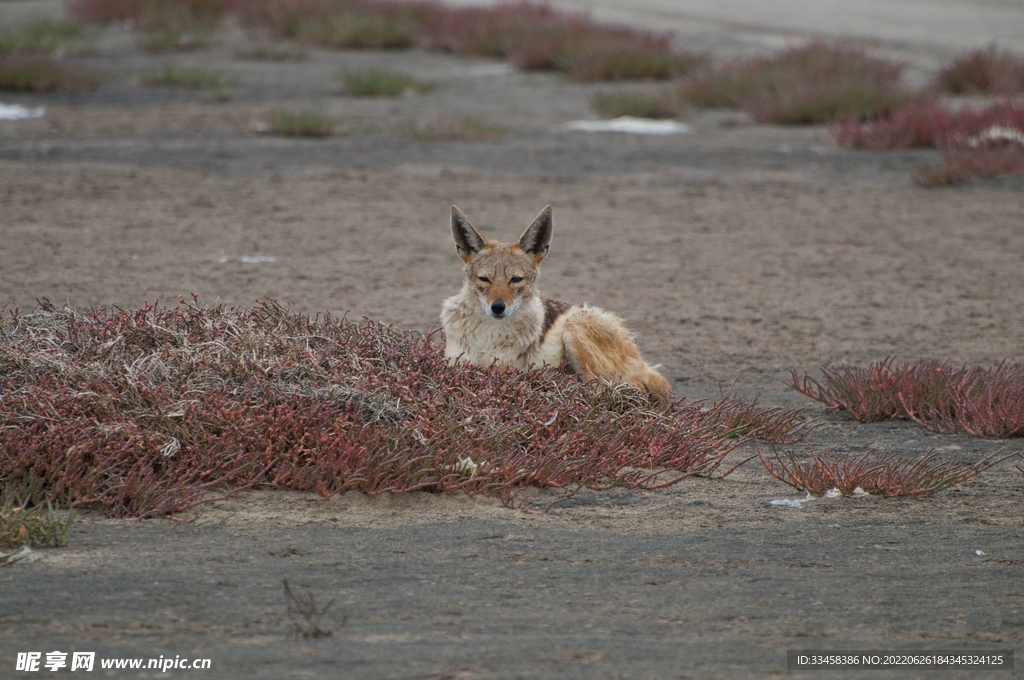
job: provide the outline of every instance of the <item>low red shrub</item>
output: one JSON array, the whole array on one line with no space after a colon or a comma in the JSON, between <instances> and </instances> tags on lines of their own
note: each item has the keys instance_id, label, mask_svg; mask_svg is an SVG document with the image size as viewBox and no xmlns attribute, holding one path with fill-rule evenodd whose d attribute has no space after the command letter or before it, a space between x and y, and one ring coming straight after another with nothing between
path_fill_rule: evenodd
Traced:
<instances>
[{"instance_id":1,"label":"low red shrub","mask_svg":"<svg viewBox=\"0 0 1024 680\"><path fill-rule=\"evenodd\" d=\"M935 88L954 94L981 94L1010 95L1024 93L1024 58L999 48L993 44L986 48L972 51L959 57L949 66L941 70L935 80Z\"/></svg>"},{"instance_id":2,"label":"low red shrub","mask_svg":"<svg viewBox=\"0 0 1024 680\"><path fill-rule=\"evenodd\" d=\"M891 110L887 115L865 122L853 118L849 118L831 123L829 129L831 136L842 146L880 150L903 149L915 147L934 147L938 138L952 126L954 116L946 107L931 100L917 100Z\"/></svg>"},{"instance_id":3,"label":"low red shrub","mask_svg":"<svg viewBox=\"0 0 1024 680\"><path fill-rule=\"evenodd\" d=\"M837 122L830 126L830 132L837 143L844 146L882 150L924 147L976 149L1006 146L1024 146L1024 102L1004 101L981 108L968 107L955 111L932 100L919 99L893 110L886 115L863 123L853 120Z\"/></svg>"},{"instance_id":4,"label":"low red shrub","mask_svg":"<svg viewBox=\"0 0 1024 680\"><path fill-rule=\"evenodd\" d=\"M417 44L438 49L451 48L438 42L446 24L452 20L452 15L465 10L451 9L430 0L232 0L231 10L245 27L263 31L276 38L297 40L332 48L407 47ZM500 13L499 9L480 9L483 15ZM467 36L466 41L472 41L473 36Z\"/></svg>"},{"instance_id":5,"label":"low red shrub","mask_svg":"<svg viewBox=\"0 0 1024 680\"><path fill-rule=\"evenodd\" d=\"M582 12L569 12L527 1L506 2L487 7L448 7L432 0L68 0L68 13L78 18L105 21L130 21L140 30L155 31L159 25L183 22L182 16L195 22L219 19L226 11L235 15L244 27L264 31L272 36L336 49L425 47L466 55L506 58L525 70L559 70L578 80L614 80L665 79L691 71L706 60L700 56L672 50L669 35L595 22Z\"/></svg>"},{"instance_id":6,"label":"low red shrub","mask_svg":"<svg viewBox=\"0 0 1024 680\"><path fill-rule=\"evenodd\" d=\"M456 54L505 58L526 43L535 43L534 51L546 45L552 53L531 59L523 58L530 68L552 68L554 54L571 35L584 31L588 21L583 13L575 12L569 13L556 10L547 5L528 2L507 2L491 7L474 7L452 8L445 12L438 23L431 27L429 42L431 47Z\"/></svg>"},{"instance_id":7,"label":"low red shrub","mask_svg":"<svg viewBox=\"0 0 1024 680\"><path fill-rule=\"evenodd\" d=\"M761 122L796 124L824 122L845 116L862 119L883 114L905 101L907 96L899 84L904 65L869 56L864 50L841 42L814 41L806 45L789 48L772 57L734 60L716 69L705 70L684 81L681 86L682 96L698 105L712 107L734 107L744 109Z\"/></svg>"},{"instance_id":8,"label":"low red shrub","mask_svg":"<svg viewBox=\"0 0 1024 680\"><path fill-rule=\"evenodd\" d=\"M830 133L839 145L879 150L900 149L912 147L937 147L941 153L941 164L919 168L915 174L915 181L926 186L958 183L974 177L1024 176L1024 102L1005 101L982 108L967 108L955 111L934 102L917 101L895 109L883 117L864 123L854 120L832 123Z\"/></svg>"},{"instance_id":9,"label":"low red shrub","mask_svg":"<svg viewBox=\"0 0 1024 680\"><path fill-rule=\"evenodd\" d=\"M940 164L918 168L913 175L915 182L923 186L937 186L957 184L976 178L1015 177L1024 177L1024 145L1006 145L1001 148L975 149L953 148L943 149Z\"/></svg>"},{"instance_id":10,"label":"low red shrub","mask_svg":"<svg viewBox=\"0 0 1024 680\"><path fill-rule=\"evenodd\" d=\"M163 311L149 307L128 311L46 309L30 314L11 313L0 319L0 418L7 426L0 429L0 495L25 494L64 505L101 504L116 514L135 517L176 512L218 493L260 484L315 491L324 496L356 489L370 494L419 490L495 494L510 501L521 486L613 485L658 488L695 474L712 474L729 451L761 432L784 439L804 426L788 411L755 408L752 403L732 398L709 407L676 403L667 412L654 412L634 388L586 384L553 369L523 373L448 366L432 339L368 322L363 324L291 314L270 300L250 309L207 308L194 303Z\"/></svg>"},{"instance_id":11,"label":"low red shrub","mask_svg":"<svg viewBox=\"0 0 1024 680\"><path fill-rule=\"evenodd\" d=\"M585 13L556 10L547 5L528 2L510 2L491 7L474 7L450 9L443 14L438 22L431 25L428 42L431 47L465 55L507 58L522 69L563 71L576 80L589 81L597 80L664 79L686 72L703 60L697 56L671 50L669 35L592 22Z\"/></svg>"},{"instance_id":12,"label":"low red shrub","mask_svg":"<svg viewBox=\"0 0 1024 680\"><path fill-rule=\"evenodd\" d=\"M819 495L834 489L844 496L854 495L857 491L884 497L925 495L960 484L1010 457L994 455L973 464L950 462L933 462L938 454L931 452L917 459L903 460L889 454L878 457L868 453L855 457L850 452L840 456L829 450L819 454L809 446L810 461L801 462L793 451L780 452L773 446L771 456L758 446L758 456L765 468L773 477L800 490Z\"/></svg>"},{"instance_id":13,"label":"low red shrub","mask_svg":"<svg viewBox=\"0 0 1024 680\"><path fill-rule=\"evenodd\" d=\"M824 404L831 410L845 409L859 423L895 418L908 419L933 431L951 433L959 430L975 436L998 438L1024 436L1024 364L1003 364L993 369L958 367L930 360L895 367L893 357L867 367L822 367L824 384L805 375L802 379L793 370L791 386L803 394Z\"/></svg>"}]
</instances>

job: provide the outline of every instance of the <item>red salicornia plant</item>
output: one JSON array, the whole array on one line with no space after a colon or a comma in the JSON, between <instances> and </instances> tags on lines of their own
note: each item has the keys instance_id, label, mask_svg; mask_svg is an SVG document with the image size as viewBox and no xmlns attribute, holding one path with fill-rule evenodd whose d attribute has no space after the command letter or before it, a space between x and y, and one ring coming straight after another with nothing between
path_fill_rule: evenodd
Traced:
<instances>
[{"instance_id":1,"label":"red salicornia plant","mask_svg":"<svg viewBox=\"0 0 1024 680\"><path fill-rule=\"evenodd\" d=\"M523 486L661 487L691 475L711 475L730 451L762 432L786 442L802 425L790 411L754 408L750 402L731 397L712 406L679 403L656 412L634 388L584 383L553 369L521 373L448 366L432 338L375 324L293 314L269 300L250 308L230 309L183 302L177 308L104 311L44 308L28 314L7 312L0 321L0 498L14 495L60 506L98 504L116 515L138 517L178 512L210 497L259 484L314 491L324 496L355 490L369 493L421 491L494 494L510 502Z\"/></svg>"},{"instance_id":2,"label":"red salicornia plant","mask_svg":"<svg viewBox=\"0 0 1024 680\"><path fill-rule=\"evenodd\" d=\"M842 146L880 150L905 149L919 147L933 148L954 124L955 114L931 98L919 97L880 116L872 118L865 122L854 118L845 118L832 122L829 127L830 135Z\"/></svg>"},{"instance_id":3,"label":"red salicornia plant","mask_svg":"<svg viewBox=\"0 0 1024 680\"><path fill-rule=\"evenodd\" d=\"M918 169L914 179L925 186L957 183L976 177L992 177L1002 175L1024 176L1024 103L1008 100L980 108L965 108L955 111L928 99L918 99L865 123L851 119L835 122L830 127L830 134L842 146L883 150L916 147L935 147L941 151L941 164Z\"/></svg>"},{"instance_id":4,"label":"red salicornia plant","mask_svg":"<svg viewBox=\"0 0 1024 680\"><path fill-rule=\"evenodd\" d=\"M680 91L684 98L700 106L743 108L760 122L795 124L825 122L844 116L862 119L883 114L904 102L907 97L900 84L903 65L870 56L863 49L840 42L814 41L805 45L789 48L774 56L731 61L719 67L706 70L683 81Z\"/></svg>"},{"instance_id":5,"label":"red salicornia plant","mask_svg":"<svg viewBox=\"0 0 1024 680\"><path fill-rule=\"evenodd\" d=\"M428 0L70 0L69 13L82 19L130 21L137 30L149 31L188 19L191 23L217 21L226 13L232 13L243 26L280 38L333 49L398 49L416 46L467 55L503 58L524 69L561 71L578 80L664 79L686 73L707 61L701 56L671 48L670 35L592 21L585 13L557 10L544 3L506 2L487 7L452 7Z\"/></svg>"},{"instance_id":6,"label":"red salicornia plant","mask_svg":"<svg viewBox=\"0 0 1024 680\"><path fill-rule=\"evenodd\" d=\"M229 5L242 24L273 36L329 48L404 48L416 46L458 54L508 59L522 69L560 71L577 80L665 79L688 72L705 61L701 56L672 49L670 35L592 21L585 13L558 10L546 4L527 2L504 2L484 7L450 7L438 2L409 0L235 0ZM102 4L112 0L78 0Z\"/></svg>"},{"instance_id":7,"label":"red salicornia plant","mask_svg":"<svg viewBox=\"0 0 1024 680\"><path fill-rule=\"evenodd\" d=\"M1024 93L1024 57L999 48L993 44L984 49L974 50L960 56L949 66L941 70L935 80L935 88L954 94L969 94L1010 95Z\"/></svg>"},{"instance_id":8,"label":"red salicornia plant","mask_svg":"<svg viewBox=\"0 0 1024 680\"><path fill-rule=\"evenodd\" d=\"M931 452L919 458L902 459L892 455L873 456L870 452L857 456L849 452L840 456L829 449L820 453L809 447L810 460L801 461L794 451L780 451L773 446L770 454L758 445L757 450L759 459L772 476L800 490L819 496L835 488L843 496L852 495L859 489L863 492L884 497L897 496L919 496L957 485L977 475L1009 457L996 454L973 464L936 461L937 453Z\"/></svg>"},{"instance_id":9,"label":"red salicornia plant","mask_svg":"<svg viewBox=\"0 0 1024 680\"><path fill-rule=\"evenodd\" d=\"M809 397L823 403L831 410L844 409L859 423L895 418L908 419L930 430L947 433L962 431L977 437L1001 438L1024 436L1024 366L1017 364L1002 364L995 368L972 368L934 361L896 366L892 357L867 367L823 366L823 381L819 382L806 375L801 379L795 370L792 374L792 387Z\"/></svg>"},{"instance_id":10,"label":"red salicornia plant","mask_svg":"<svg viewBox=\"0 0 1024 680\"><path fill-rule=\"evenodd\" d=\"M720 421L729 437L753 438L757 440L774 444L794 444L800 442L814 429L820 425L820 421L806 419L800 409L765 408L758 405L759 397L746 399L727 393L711 406L711 411L720 414Z\"/></svg>"},{"instance_id":11,"label":"red salicornia plant","mask_svg":"<svg viewBox=\"0 0 1024 680\"><path fill-rule=\"evenodd\" d=\"M491 7L452 8L444 12L440 21L430 26L429 43L431 47L459 54L507 58L522 69L564 71L574 79L583 81L608 80L664 79L689 72L705 61L701 56L672 50L669 34L654 33L631 28L594 22L584 13L559 11L547 5L527 2L507 2Z\"/></svg>"},{"instance_id":12,"label":"red salicornia plant","mask_svg":"<svg viewBox=\"0 0 1024 680\"><path fill-rule=\"evenodd\" d=\"M830 127L831 134L840 145L856 148L866 148L878 150L901 149L913 147L934 147L938 148L963 147L978 149L996 142L1010 142L1015 140L1019 146L1024 142L1011 132L999 134L998 130L1016 130L1019 134L1024 128L1024 104L1008 100L979 108L967 107L955 111L928 98L919 98L884 115L864 123L852 120L837 122Z\"/></svg>"}]
</instances>

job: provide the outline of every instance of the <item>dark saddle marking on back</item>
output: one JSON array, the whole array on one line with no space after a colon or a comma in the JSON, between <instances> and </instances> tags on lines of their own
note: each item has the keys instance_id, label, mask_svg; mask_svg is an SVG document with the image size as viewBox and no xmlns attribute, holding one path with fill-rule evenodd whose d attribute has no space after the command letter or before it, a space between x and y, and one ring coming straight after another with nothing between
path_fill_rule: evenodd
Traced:
<instances>
[{"instance_id":1,"label":"dark saddle marking on back","mask_svg":"<svg viewBox=\"0 0 1024 680\"><path fill-rule=\"evenodd\" d=\"M573 305L559 300L544 298L542 299L544 310L544 317L541 335L545 336L557 318Z\"/></svg>"}]
</instances>

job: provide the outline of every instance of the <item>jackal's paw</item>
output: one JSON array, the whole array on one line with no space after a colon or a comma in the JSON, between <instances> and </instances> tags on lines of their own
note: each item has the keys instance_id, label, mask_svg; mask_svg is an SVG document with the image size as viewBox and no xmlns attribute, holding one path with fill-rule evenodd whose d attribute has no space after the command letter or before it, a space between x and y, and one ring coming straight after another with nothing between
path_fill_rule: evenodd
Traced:
<instances>
[{"instance_id":1,"label":"jackal's paw","mask_svg":"<svg viewBox=\"0 0 1024 680\"><path fill-rule=\"evenodd\" d=\"M664 377L657 373L652 371L645 379L642 384L650 400L657 405L663 407L667 406L672 400L672 391L668 382Z\"/></svg>"}]
</instances>

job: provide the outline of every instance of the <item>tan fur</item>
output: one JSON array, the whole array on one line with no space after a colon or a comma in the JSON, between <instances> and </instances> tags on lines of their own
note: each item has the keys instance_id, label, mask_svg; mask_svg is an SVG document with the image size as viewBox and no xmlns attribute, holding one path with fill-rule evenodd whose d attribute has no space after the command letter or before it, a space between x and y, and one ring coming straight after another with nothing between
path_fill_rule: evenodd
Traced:
<instances>
[{"instance_id":1,"label":"tan fur","mask_svg":"<svg viewBox=\"0 0 1024 680\"><path fill-rule=\"evenodd\" d=\"M540 263L547 256L551 235L551 205L545 208L516 244L507 244L485 239L469 222L457 207L452 206L452 229L458 255L463 259L466 279L460 293L444 301L441 317L446 339L445 356L450 362L463 361L474 365L523 370L542 365L560 366L565 361L586 380L598 379L631 384L647 392L653 400L664 403L672 398L671 388L664 377L644 362L630 334L616 315L587 305L571 305L541 297L535 287Z\"/></svg>"}]
</instances>

